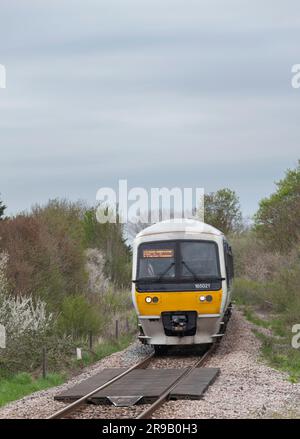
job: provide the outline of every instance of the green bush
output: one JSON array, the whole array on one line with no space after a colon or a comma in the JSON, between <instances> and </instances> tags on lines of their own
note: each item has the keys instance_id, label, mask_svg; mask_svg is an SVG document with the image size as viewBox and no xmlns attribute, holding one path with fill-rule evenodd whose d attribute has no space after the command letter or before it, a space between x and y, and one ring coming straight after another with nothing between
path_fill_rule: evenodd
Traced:
<instances>
[{"instance_id":1,"label":"green bush","mask_svg":"<svg viewBox=\"0 0 300 439\"><path fill-rule=\"evenodd\" d=\"M132 309L132 300L130 290L110 289L103 296L101 300L103 308L106 313L111 315L120 312L124 312L127 310Z\"/></svg>"},{"instance_id":2,"label":"green bush","mask_svg":"<svg viewBox=\"0 0 300 439\"><path fill-rule=\"evenodd\" d=\"M100 332L105 323L105 316L98 309L88 302L87 298L81 295L76 295L72 296L69 296L64 299L61 308L61 313L58 320L58 328L60 332L69 335L74 339L87 336L89 332L96 334Z\"/></svg>"},{"instance_id":3,"label":"green bush","mask_svg":"<svg viewBox=\"0 0 300 439\"><path fill-rule=\"evenodd\" d=\"M234 281L233 298L237 303L245 305L253 305L263 307L266 299L264 286L260 283L249 279L243 278L235 278Z\"/></svg>"},{"instance_id":4,"label":"green bush","mask_svg":"<svg viewBox=\"0 0 300 439\"><path fill-rule=\"evenodd\" d=\"M75 348L74 344L70 337L62 336L52 331L38 334L35 332L28 331L16 337L7 336L6 349L1 350L0 357L0 376L4 377L8 377L20 371L33 372L37 371L41 374L42 366L42 361L43 349L46 348L47 356L48 369L52 371L59 371L69 365L74 354Z\"/></svg>"}]
</instances>

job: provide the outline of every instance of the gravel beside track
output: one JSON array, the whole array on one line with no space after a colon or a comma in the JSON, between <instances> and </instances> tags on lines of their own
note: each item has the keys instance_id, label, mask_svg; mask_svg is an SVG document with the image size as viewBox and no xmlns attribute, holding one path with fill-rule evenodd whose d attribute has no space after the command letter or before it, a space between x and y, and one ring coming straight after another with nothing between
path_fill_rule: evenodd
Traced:
<instances>
[{"instance_id":1,"label":"gravel beside track","mask_svg":"<svg viewBox=\"0 0 300 439\"><path fill-rule=\"evenodd\" d=\"M154 414L155 419L164 418L247 418L300 417L300 384L292 384L287 381L287 375L277 371L265 365L259 357L260 342L252 332L253 325L245 320L241 312L234 310L225 335L213 356L206 362L205 367L220 367L222 373L200 401L169 401ZM53 400L54 395L99 372L104 368L129 366L134 364L150 353L152 349L136 342L123 351L111 355L87 368L79 375L62 385L48 390L40 391L9 404L0 410L0 418L45 418L66 405ZM117 408L110 406L101 406L89 405L80 409L76 413L76 417L93 418L124 418L137 416L146 406L142 405L131 408ZM171 354L164 357L155 358L148 367L187 367L195 362L197 355L187 356L183 354Z\"/></svg>"},{"instance_id":2,"label":"gravel beside track","mask_svg":"<svg viewBox=\"0 0 300 439\"><path fill-rule=\"evenodd\" d=\"M216 352L206 363L205 367L219 367L221 371L220 375L213 385L206 392L203 399L199 401L169 401L154 414L152 418L201 418L205 419L226 418L300 418L300 383L295 384L289 383L287 374L277 371L265 365L260 357L260 342L252 332L252 328L259 329L245 319L240 311L234 310L225 335Z\"/></svg>"}]
</instances>

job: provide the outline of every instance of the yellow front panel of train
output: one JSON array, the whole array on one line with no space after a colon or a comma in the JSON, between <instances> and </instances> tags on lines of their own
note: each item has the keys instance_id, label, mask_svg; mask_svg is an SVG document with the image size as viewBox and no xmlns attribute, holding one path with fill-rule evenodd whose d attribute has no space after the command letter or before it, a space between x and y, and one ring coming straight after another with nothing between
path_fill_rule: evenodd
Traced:
<instances>
[{"instance_id":1,"label":"yellow front panel of train","mask_svg":"<svg viewBox=\"0 0 300 439\"><path fill-rule=\"evenodd\" d=\"M197 311L198 314L217 314L220 312L222 297L222 290L217 291L205 291L169 292L165 293L157 292L136 292L136 301L140 315L159 315L163 312L168 311ZM152 300L154 296L159 299L157 303L151 302L147 304L146 300L149 296ZM200 301L201 296L211 296L212 298L211 302L205 301Z\"/></svg>"}]
</instances>

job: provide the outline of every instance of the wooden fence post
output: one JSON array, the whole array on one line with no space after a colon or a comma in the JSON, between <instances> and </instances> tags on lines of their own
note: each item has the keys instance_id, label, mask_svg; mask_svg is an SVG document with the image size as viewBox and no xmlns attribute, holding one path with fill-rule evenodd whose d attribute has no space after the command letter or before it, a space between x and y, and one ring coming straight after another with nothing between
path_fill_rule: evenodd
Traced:
<instances>
[{"instance_id":1,"label":"wooden fence post","mask_svg":"<svg viewBox=\"0 0 300 439\"><path fill-rule=\"evenodd\" d=\"M120 321L116 320L115 325L115 337L117 341L119 337L119 322Z\"/></svg>"},{"instance_id":2,"label":"wooden fence post","mask_svg":"<svg viewBox=\"0 0 300 439\"><path fill-rule=\"evenodd\" d=\"M46 347L43 347L42 354L42 373L43 379L46 379L47 375L47 352Z\"/></svg>"},{"instance_id":3,"label":"wooden fence post","mask_svg":"<svg viewBox=\"0 0 300 439\"><path fill-rule=\"evenodd\" d=\"M91 330L89 333L89 349L92 350L93 346L93 335Z\"/></svg>"}]
</instances>

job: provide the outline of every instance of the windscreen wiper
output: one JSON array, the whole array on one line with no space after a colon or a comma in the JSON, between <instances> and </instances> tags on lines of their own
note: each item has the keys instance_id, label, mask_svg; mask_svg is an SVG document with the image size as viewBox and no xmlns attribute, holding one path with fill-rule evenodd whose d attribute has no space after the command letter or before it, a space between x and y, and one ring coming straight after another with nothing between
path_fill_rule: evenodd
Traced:
<instances>
[{"instance_id":1,"label":"windscreen wiper","mask_svg":"<svg viewBox=\"0 0 300 439\"><path fill-rule=\"evenodd\" d=\"M158 276L158 281L161 281L162 279L170 270L175 264L175 262L172 262L167 268L166 270L159 275Z\"/></svg>"},{"instance_id":2,"label":"windscreen wiper","mask_svg":"<svg viewBox=\"0 0 300 439\"><path fill-rule=\"evenodd\" d=\"M225 280L225 278L219 277L204 277L206 276L200 277L194 272L184 260L181 260L182 263L193 276L194 277L194 281L203 282L208 282L221 281Z\"/></svg>"},{"instance_id":3,"label":"windscreen wiper","mask_svg":"<svg viewBox=\"0 0 300 439\"><path fill-rule=\"evenodd\" d=\"M175 264L175 262L172 262L164 271L156 276L139 278L135 280L131 281L134 283L140 282L144 282L151 283L160 282L163 278L170 270Z\"/></svg>"},{"instance_id":4,"label":"windscreen wiper","mask_svg":"<svg viewBox=\"0 0 300 439\"><path fill-rule=\"evenodd\" d=\"M197 280L198 275L194 272L184 260L181 261L181 262L194 277L195 280Z\"/></svg>"}]
</instances>

